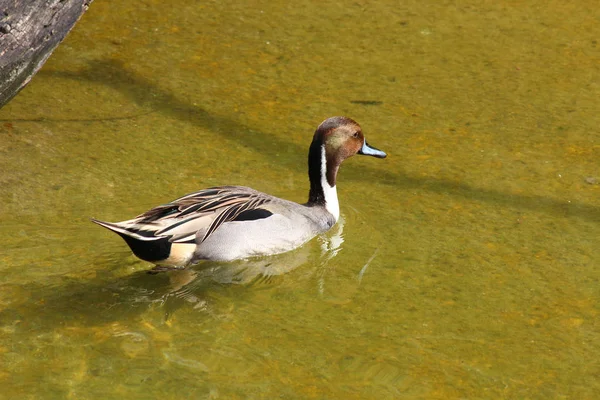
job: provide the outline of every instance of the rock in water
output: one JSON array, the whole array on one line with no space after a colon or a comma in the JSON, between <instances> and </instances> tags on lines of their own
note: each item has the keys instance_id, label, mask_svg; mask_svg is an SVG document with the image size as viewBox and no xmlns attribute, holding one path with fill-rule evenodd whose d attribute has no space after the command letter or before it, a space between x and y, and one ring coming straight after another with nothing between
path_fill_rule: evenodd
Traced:
<instances>
[{"instance_id":1,"label":"rock in water","mask_svg":"<svg viewBox=\"0 0 600 400\"><path fill-rule=\"evenodd\" d=\"M33 76L41 67L53 51L64 38L88 7L92 0L21 0L19 1L0 1L0 107L7 103L30 81Z\"/></svg>"}]
</instances>

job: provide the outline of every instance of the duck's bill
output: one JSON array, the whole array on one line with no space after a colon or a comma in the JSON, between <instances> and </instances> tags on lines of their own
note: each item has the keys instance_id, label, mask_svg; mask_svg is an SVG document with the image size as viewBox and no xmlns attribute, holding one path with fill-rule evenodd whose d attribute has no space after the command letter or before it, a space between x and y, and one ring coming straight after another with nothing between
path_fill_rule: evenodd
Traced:
<instances>
[{"instance_id":1,"label":"duck's bill","mask_svg":"<svg viewBox=\"0 0 600 400\"><path fill-rule=\"evenodd\" d=\"M387 156L386 153L369 145L365 140L362 147L358 152L358 154L373 156L379 158L384 158Z\"/></svg>"}]
</instances>

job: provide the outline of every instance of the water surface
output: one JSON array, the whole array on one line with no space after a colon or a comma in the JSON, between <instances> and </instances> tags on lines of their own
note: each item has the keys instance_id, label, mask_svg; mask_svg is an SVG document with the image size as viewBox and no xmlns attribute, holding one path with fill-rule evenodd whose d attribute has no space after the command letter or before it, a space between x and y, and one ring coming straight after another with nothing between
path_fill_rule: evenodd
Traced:
<instances>
[{"instance_id":1,"label":"water surface","mask_svg":"<svg viewBox=\"0 0 600 400\"><path fill-rule=\"evenodd\" d=\"M0 380L5 398L286 398L309 399L596 398L600 392L599 266L600 208L599 25L600 11L585 2L464 2L459 6L449 2L297 2L292 5L258 2L241 4L143 1L96 1L30 85L0 111L0 262ZM344 163L337 182L343 223L299 250L281 256L227 264L202 264L181 272L147 275L151 266L132 257L122 240L89 222L90 217L121 221L193 190L221 184L241 184L300 202L307 198L306 154L313 130L325 117L344 114L360 122L370 143L390 154L386 160L356 157Z\"/></svg>"}]
</instances>

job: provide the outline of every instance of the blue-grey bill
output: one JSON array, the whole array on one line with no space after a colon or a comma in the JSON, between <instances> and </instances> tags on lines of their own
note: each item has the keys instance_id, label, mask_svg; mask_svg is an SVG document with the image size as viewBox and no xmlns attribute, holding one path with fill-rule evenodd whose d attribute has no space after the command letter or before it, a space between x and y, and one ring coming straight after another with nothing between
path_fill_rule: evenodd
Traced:
<instances>
[{"instance_id":1,"label":"blue-grey bill","mask_svg":"<svg viewBox=\"0 0 600 400\"><path fill-rule=\"evenodd\" d=\"M365 140L362 147L358 152L358 154L373 156L379 158L384 158L387 156L386 153L369 145Z\"/></svg>"}]
</instances>

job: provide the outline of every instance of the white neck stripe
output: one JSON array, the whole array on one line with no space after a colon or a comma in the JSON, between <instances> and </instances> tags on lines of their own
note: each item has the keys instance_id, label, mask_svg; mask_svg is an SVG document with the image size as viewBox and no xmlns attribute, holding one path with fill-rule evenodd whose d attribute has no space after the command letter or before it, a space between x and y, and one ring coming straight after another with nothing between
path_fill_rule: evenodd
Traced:
<instances>
[{"instance_id":1,"label":"white neck stripe","mask_svg":"<svg viewBox=\"0 0 600 400\"><path fill-rule=\"evenodd\" d=\"M338 221L340 212L339 207L339 203L337 195L336 186L330 186L327 180L327 163L325 150L325 146L323 144L321 147L321 184L324 196L326 210L333 215L336 222Z\"/></svg>"}]
</instances>

